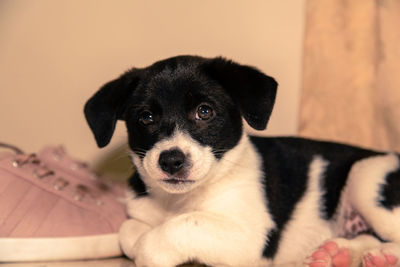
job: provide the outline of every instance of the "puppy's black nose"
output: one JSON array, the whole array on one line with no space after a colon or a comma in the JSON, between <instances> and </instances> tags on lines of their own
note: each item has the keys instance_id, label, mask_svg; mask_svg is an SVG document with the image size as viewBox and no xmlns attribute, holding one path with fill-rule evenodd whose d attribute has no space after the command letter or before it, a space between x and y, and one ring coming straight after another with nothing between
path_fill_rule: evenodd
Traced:
<instances>
[{"instance_id":1,"label":"puppy's black nose","mask_svg":"<svg viewBox=\"0 0 400 267\"><path fill-rule=\"evenodd\" d=\"M172 175L172 174L176 173L183 168L185 161L185 156L183 152L181 150L177 149L173 149L165 151L164 151L160 154L158 163L163 171Z\"/></svg>"}]
</instances>

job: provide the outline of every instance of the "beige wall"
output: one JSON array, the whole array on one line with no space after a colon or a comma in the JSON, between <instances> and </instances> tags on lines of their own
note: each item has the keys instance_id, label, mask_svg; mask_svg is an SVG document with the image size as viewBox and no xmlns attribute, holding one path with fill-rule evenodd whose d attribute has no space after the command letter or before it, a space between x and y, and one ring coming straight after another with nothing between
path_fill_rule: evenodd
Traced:
<instances>
[{"instance_id":1,"label":"beige wall","mask_svg":"<svg viewBox=\"0 0 400 267\"><path fill-rule=\"evenodd\" d=\"M72 154L93 163L97 161L102 153L96 146L82 114L83 104L101 85L132 66L146 66L156 60L179 54L196 54L206 56L222 55L243 63L254 65L277 79L280 84L277 105L267 132L271 134L296 134L299 92L304 12L304 1L281 0L257 1L211 0L193 1L185 0L154 1L112 0L72 0L68 1L40 0L3 0L0 4L0 141L16 144L28 151L36 151L46 144L64 144ZM104 151L110 151L125 141L124 125L118 124L118 128L109 148Z\"/></svg>"}]
</instances>

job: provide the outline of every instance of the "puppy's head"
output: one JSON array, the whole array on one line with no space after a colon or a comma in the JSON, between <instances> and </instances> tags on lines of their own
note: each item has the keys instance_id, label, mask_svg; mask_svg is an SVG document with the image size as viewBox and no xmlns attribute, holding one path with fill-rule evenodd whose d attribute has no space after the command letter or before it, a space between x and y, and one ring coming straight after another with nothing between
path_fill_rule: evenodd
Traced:
<instances>
[{"instance_id":1,"label":"puppy's head","mask_svg":"<svg viewBox=\"0 0 400 267\"><path fill-rule=\"evenodd\" d=\"M251 127L260 130L265 128L270 116L275 99L277 84L274 79L251 67L238 64L222 58L209 59L192 56L180 56L157 62L146 68L130 70L118 78L104 85L85 105L85 116L100 148L108 144L113 134L117 120L124 120L128 129L129 145L133 152L133 160L138 170L147 184L152 187L159 187L170 193L185 193L203 182L211 170L226 153L237 145L243 133L241 117L245 119Z\"/></svg>"}]
</instances>

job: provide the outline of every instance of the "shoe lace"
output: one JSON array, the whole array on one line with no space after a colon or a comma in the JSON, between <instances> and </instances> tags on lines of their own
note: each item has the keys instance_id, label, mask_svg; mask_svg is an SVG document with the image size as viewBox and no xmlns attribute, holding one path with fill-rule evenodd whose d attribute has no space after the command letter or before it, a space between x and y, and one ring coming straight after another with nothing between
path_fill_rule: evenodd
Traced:
<instances>
[{"instance_id":1,"label":"shoe lace","mask_svg":"<svg viewBox=\"0 0 400 267\"><path fill-rule=\"evenodd\" d=\"M84 162L70 158L63 146L58 146L52 150L53 155L56 160L59 161L64 160L62 159L68 158L72 164L71 164L70 168L73 170L80 170L85 172L93 179L97 179L100 177L94 171L90 170L88 164Z\"/></svg>"},{"instance_id":2,"label":"shoe lace","mask_svg":"<svg viewBox=\"0 0 400 267\"><path fill-rule=\"evenodd\" d=\"M40 160L35 153L26 154L19 148L15 146L5 143L0 142L0 147L12 150L16 153L12 161L12 166L16 168L21 168L26 165L34 166L33 170L33 174L36 178L41 180L49 176L54 176L56 175L55 171L49 168L44 164ZM77 184L74 189L73 198L77 201L83 201L88 194L96 204L100 206L103 202L96 193L91 191L86 185L81 184ZM54 180L52 185L55 190L59 191L63 191L66 187L70 185L69 180L64 179L61 175Z\"/></svg>"},{"instance_id":3,"label":"shoe lace","mask_svg":"<svg viewBox=\"0 0 400 267\"><path fill-rule=\"evenodd\" d=\"M76 160L70 157L62 146L58 146L52 150L53 155L55 160L60 161L61 161L67 158L71 163L70 168L71 170L76 171L76 170L84 172L86 175L92 179L97 181L96 184L97 188L101 191L110 191L112 186L106 181L98 174L94 171L90 169L88 164L85 162L81 162L83 161Z\"/></svg>"}]
</instances>

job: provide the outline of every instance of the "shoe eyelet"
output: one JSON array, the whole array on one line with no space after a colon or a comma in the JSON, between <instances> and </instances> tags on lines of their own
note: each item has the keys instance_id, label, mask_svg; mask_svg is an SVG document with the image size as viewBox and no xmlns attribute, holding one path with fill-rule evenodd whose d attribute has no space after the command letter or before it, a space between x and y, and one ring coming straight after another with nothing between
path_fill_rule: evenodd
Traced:
<instances>
[{"instance_id":1,"label":"shoe eyelet","mask_svg":"<svg viewBox=\"0 0 400 267\"><path fill-rule=\"evenodd\" d=\"M100 199L95 199L95 202L97 206L101 206L105 203Z\"/></svg>"},{"instance_id":2,"label":"shoe eyelet","mask_svg":"<svg viewBox=\"0 0 400 267\"><path fill-rule=\"evenodd\" d=\"M40 160L37 158L36 154L31 154L27 155L23 154L19 154L13 159L12 163L13 167L19 168L26 164L33 164L38 165L40 164Z\"/></svg>"},{"instance_id":3,"label":"shoe eyelet","mask_svg":"<svg viewBox=\"0 0 400 267\"><path fill-rule=\"evenodd\" d=\"M83 195L81 195L75 194L73 198L74 198L74 200L78 201L82 201L83 199Z\"/></svg>"},{"instance_id":4,"label":"shoe eyelet","mask_svg":"<svg viewBox=\"0 0 400 267\"><path fill-rule=\"evenodd\" d=\"M95 174L97 173L91 172L89 175L89 177L93 180L98 180L99 179L99 175Z\"/></svg>"},{"instance_id":5,"label":"shoe eyelet","mask_svg":"<svg viewBox=\"0 0 400 267\"><path fill-rule=\"evenodd\" d=\"M86 194L89 190L88 189L85 185L79 184L76 187L76 188L73 198L78 201L82 201L84 198Z\"/></svg>"},{"instance_id":6,"label":"shoe eyelet","mask_svg":"<svg viewBox=\"0 0 400 267\"><path fill-rule=\"evenodd\" d=\"M21 166L20 162L16 159L15 158L12 162L12 166L16 168L20 168Z\"/></svg>"},{"instance_id":7,"label":"shoe eyelet","mask_svg":"<svg viewBox=\"0 0 400 267\"><path fill-rule=\"evenodd\" d=\"M69 182L64 179L60 177L56 179L53 184L53 188L58 191L62 191L65 187L69 185Z\"/></svg>"},{"instance_id":8,"label":"shoe eyelet","mask_svg":"<svg viewBox=\"0 0 400 267\"><path fill-rule=\"evenodd\" d=\"M60 155L54 153L53 156L53 160L59 162L63 159L62 158Z\"/></svg>"},{"instance_id":9,"label":"shoe eyelet","mask_svg":"<svg viewBox=\"0 0 400 267\"><path fill-rule=\"evenodd\" d=\"M45 169L45 173L44 171L43 174L39 173L39 169L35 169L33 172L34 177L39 178L37 179L41 179L45 177L50 175L54 175L54 172L50 170Z\"/></svg>"},{"instance_id":10,"label":"shoe eyelet","mask_svg":"<svg viewBox=\"0 0 400 267\"><path fill-rule=\"evenodd\" d=\"M77 163L72 163L74 164L71 164L70 168L75 171L78 170L79 167Z\"/></svg>"}]
</instances>

